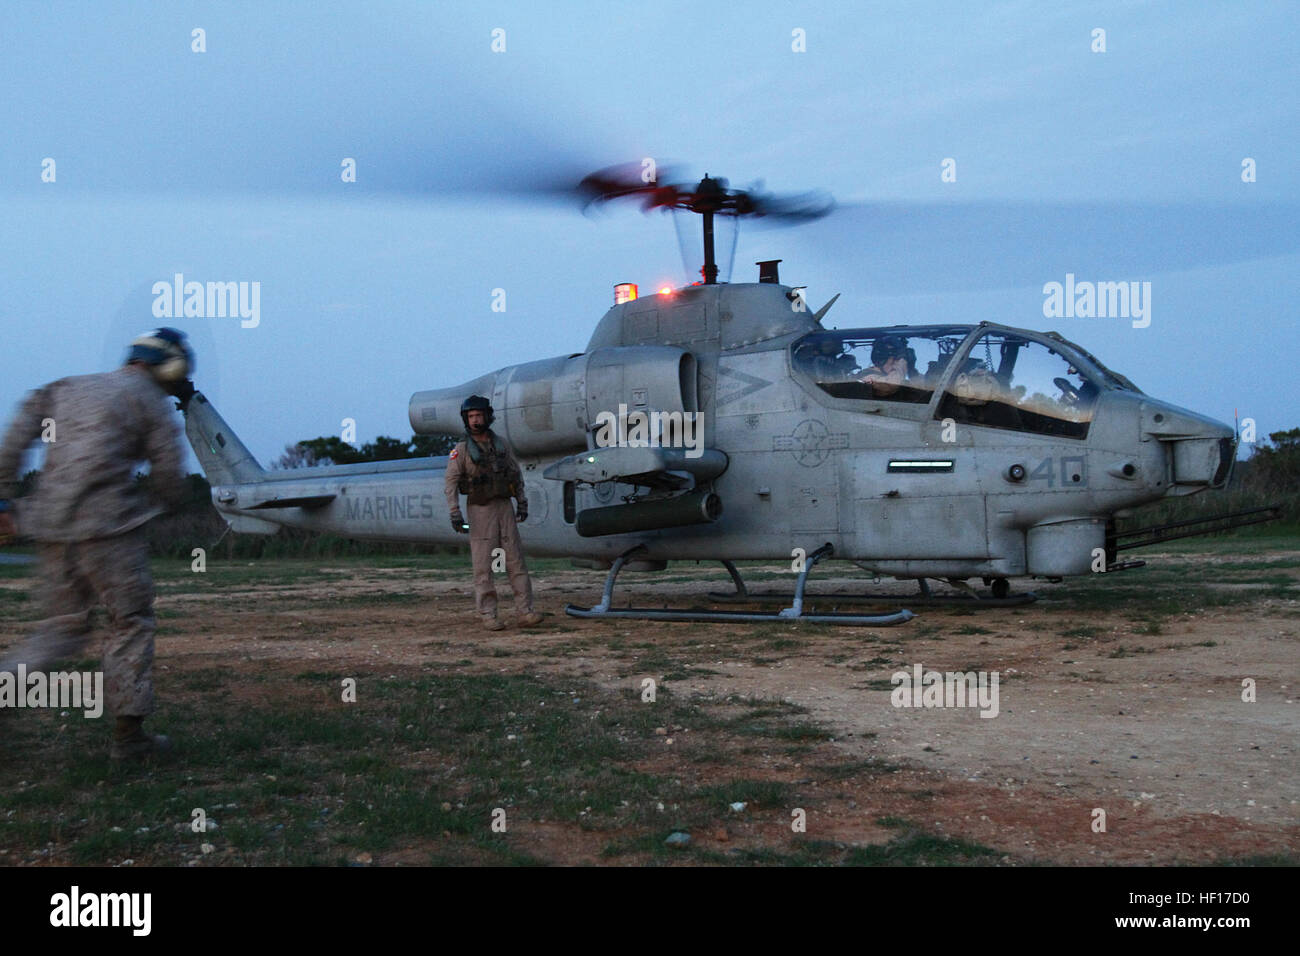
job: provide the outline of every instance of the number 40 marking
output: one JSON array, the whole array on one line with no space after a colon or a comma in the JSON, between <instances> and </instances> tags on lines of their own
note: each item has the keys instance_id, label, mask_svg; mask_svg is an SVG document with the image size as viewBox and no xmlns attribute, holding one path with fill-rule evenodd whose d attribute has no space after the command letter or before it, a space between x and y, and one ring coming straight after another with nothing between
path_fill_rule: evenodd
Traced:
<instances>
[{"instance_id":1,"label":"number 40 marking","mask_svg":"<svg viewBox=\"0 0 1300 956\"><path fill-rule=\"evenodd\" d=\"M1072 486L1087 487L1085 460L1084 456L1063 456L1060 460L1059 482L1063 488ZM1028 475L1030 481L1046 481L1048 488L1055 488L1057 481L1056 458L1048 457L1040 461Z\"/></svg>"}]
</instances>

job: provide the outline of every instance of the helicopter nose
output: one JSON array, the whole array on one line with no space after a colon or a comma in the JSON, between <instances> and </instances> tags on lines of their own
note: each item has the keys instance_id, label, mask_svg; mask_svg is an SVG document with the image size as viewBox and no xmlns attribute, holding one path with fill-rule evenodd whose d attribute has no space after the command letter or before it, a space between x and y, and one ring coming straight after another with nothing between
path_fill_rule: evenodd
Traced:
<instances>
[{"instance_id":1,"label":"helicopter nose","mask_svg":"<svg viewBox=\"0 0 1300 956\"><path fill-rule=\"evenodd\" d=\"M1165 446L1169 454L1171 481L1168 494L1183 495L1208 488L1221 489L1228 483L1235 460L1237 444L1234 431L1230 426L1182 408L1153 402L1145 402L1142 407L1141 432L1143 441L1158 440Z\"/></svg>"}]
</instances>

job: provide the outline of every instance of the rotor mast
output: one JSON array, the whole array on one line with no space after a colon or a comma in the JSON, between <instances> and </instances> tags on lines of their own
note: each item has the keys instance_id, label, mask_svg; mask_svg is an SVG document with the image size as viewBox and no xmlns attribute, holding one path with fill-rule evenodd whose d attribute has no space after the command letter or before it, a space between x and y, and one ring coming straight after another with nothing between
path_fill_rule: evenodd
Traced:
<instances>
[{"instance_id":1,"label":"rotor mast","mask_svg":"<svg viewBox=\"0 0 1300 956\"><path fill-rule=\"evenodd\" d=\"M725 184L706 174L698 186L695 202L692 208L702 215L704 264L701 271L705 285L716 284L719 270L716 262L715 249L714 215L726 197Z\"/></svg>"}]
</instances>

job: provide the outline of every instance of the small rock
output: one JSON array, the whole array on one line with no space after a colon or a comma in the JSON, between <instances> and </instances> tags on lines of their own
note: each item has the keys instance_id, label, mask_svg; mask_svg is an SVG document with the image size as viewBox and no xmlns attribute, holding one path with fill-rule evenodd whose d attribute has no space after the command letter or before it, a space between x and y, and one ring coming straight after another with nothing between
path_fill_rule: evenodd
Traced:
<instances>
[{"instance_id":1,"label":"small rock","mask_svg":"<svg viewBox=\"0 0 1300 956\"><path fill-rule=\"evenodd\" d=\"M361 866L369 866L373 861L372 855L366 852L363 852L358 854L354 857L352 862Z\"/></svg>"},{"instance_id":2,"label":"small rock","mask_svg":"<svg viewBox=\"0 0 1300 956\"><path fill-rule=\"evenodd\" d=\"M444 812L450 812L452 809L452 805L448 802L443 802L439 808Z\"/></svg>"},{"instance_id":3,"label":"small rock","mask_svg":"<svg viewBox=\"0 0 1300 956\"><path fill-rule=\"evenodd\" d=\"M208 855L215 851L215 845L208 843L202 843L200 849L204 855Z\"/></svg>"},{"instance_id":4,"label":"small rock","mask_svg":"<svg viewBox=\"0 0 1300 956\"><path fill-rule=\"evenodd\" d=\"M665 841L665 845L675 848L684 848L690 844L691 840L690 835L684 832L678 831L669 835Z\"/></svg>"},{"instance_id":5,"label":"small rock","mask_svg":"<svg viewBox=\"0 0 1300 956\"><path fill-rule=\"evenodd\" d=\"M732 812L740 813L746 809L747 803L738 801L730 804L729 807Z\"/></svg>"},{"instance_id":6,"label":"small rock","mask_svg":"<svg viewBox=\"0 0 1300 956\"><path fill-rule=\"evenodd\" d=\"M655 734L661 736L666 736L668 732L667 727L657 727L653 730Z\"/></svg>"}]
</instances>

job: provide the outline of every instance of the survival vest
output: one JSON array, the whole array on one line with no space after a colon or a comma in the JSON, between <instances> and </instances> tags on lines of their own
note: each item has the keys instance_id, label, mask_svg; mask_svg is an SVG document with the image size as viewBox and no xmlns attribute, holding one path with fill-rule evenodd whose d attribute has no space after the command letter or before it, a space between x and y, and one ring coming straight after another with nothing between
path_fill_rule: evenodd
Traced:
<instances>
[{"instance_id":1,"label":"survival vest","mask_svg":"<svg viewBox=\"0 0 1300 956\"><path fill-rule=\"evenodd\" d=\"M465 464L465 471L458 483L459 492L466 495L468 504L482 505L499 498L509 498L514 496L514 487L509 477L508 462L508 449L494 432L489 431L490 443L486 449L471 437L466 438L465 443L468 460Z\"/></svg>"}]
</instances>

